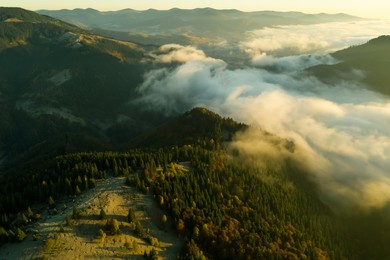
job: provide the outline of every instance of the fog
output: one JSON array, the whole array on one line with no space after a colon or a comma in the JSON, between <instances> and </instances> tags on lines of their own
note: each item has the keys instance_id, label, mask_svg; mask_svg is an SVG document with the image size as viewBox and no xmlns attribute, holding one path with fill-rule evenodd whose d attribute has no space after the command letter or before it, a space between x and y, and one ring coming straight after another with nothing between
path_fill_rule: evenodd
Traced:
<instances>
[{"instance_id":1,"label":"fog","mask_svg":"<svg viewBox=\"0 0 390 260\"><path fill-rule=\"evenodd\" d=\"M379 21L375 20L371 21L349 22L339 22L310 25L295 25L268 27L258 30L247 32L248 37L240 43L240 47L250 54L255 60L257 56L265 53L284 54L288 53L299 54L307 53L326 54L332 52L351 46L364 43L373 38L385 34L390 34L390 21L386 20Z\"/></svg>"},{"instance_id":2,"label":"fog","mask_svg":"<svg viewBox=\"0 0 390 260\"><path fill-rule=\"evenodd\" d=\"M360 83L365 74L361 71L355 71L348 82L344 81L329 86L302 70L311 66L321 64L333 64L339 62L326 53L354 44L363 43L390 30L386 21L375 22L371 21L360 23L335 23L310 26L286 26L274 28L268 28L248 33L248 37L236 47L244 48L252 62L241 69L230 69L224 61L208 57L200 50L192 46L169 45L161 47L160 52L154 54L157 62L165 63L178 62L178 65L150 71L145 76L145 82L137 89L142 96L137 102L145 104L148 109L162 111L167 115L179 114L196 106L206 107L218 113L292 141L296 144L297 149L288 155L297 160L309 170L311 177L319 186L321 197L336 210L356 208L366 211L385 206L390 200L390 160L390 103L388 98L368 90ZM267 147L261 137L250 133L242 133L232 146L246 150L249 146L253 151L275 153L274 149Z\"/></svg>"}]
</instances>

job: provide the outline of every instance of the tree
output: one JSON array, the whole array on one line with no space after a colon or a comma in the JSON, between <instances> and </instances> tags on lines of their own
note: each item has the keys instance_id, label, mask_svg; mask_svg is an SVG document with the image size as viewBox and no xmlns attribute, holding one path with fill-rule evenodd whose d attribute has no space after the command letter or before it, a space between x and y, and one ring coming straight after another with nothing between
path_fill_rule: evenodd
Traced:
<instances>
[{"instance_id":1,"label":"tree","mask_svg":"<svg viewBox=\"0 0 390 260\"><path fill-rule=\"evenodd\" d=\"M196 239L199 237L200 231L198 227L196 225L193 229L193 237Z\"/></svg>"},{"instance_id":2,"label":"tree","mask_svg":"<svg viewBox=\"0 0 390 260\"><path fill-rule=\"evenodd\" d=\"M29 220L27 218L24 213L18 213L17 216L17 221L19 225L24 225L28 224Z\"/></svg>"},{"instance_id":3,"label":"tree","mask_svg":"<svg viewBox=\"0 0 390 260\"><path fill-rule=\"evenodd\" d=\"M183 234L185 230L185 224L183 220L181 219L179 219L176 224L176 231L179 236Z\"/></svg>"},{"instance_id":4,"label":"tree","mask_svg":"<svg viewBox=\"0 0 390 260\"><path fill-rule=\"evenodd\" d=\"M127 217L127 222L131 223L135 221L136 217L135 218L135 214L132 208L129 208L128 214Z\"/></svg>"},{"instance_id":5,"label":"tree","mask_svg":"<svg viewBox=\"0 0 390 260\"><path fill-rule=\"evenodd\" d=\"M72 223L71 218L68 212L66 215L65 225L68 226L72 226Z\"/></svg>"},{"instance_id":6,"label":"tree","mask_svg":"<svg viewBox=\"0 0 390 260\"><path fill-rule=\"evenodd\" d=\"M167 220L167 216L164 214L163 214L161 219L162 229L166 230Z\"/></svg>"},{"instance_id":7,"label":"tree","mask_svg":"<svg viewBox=\"0 0 390 260\"><path fill-rule=\"evenodd\" d=\"M98 238L100 238L100 243L103 244L104 244L106 238L106 234L101 228L99 231Z\"/></svg>"},{"instance_id":8,"label":"tree","mask_svg":"<svg viewBox=\"0 0 390 260\"><path fill-rule=\"evenodd\" d=\"M76 185L75 191L75 195L77 195L81 194L81 193L80 189L78 185Z\"/></svg>"},{"instance_id":9,"label":"tree","mask_svg":"<svg viewBox=\"0 0 390 260\"><path fill-rule=\"evenodd\" d=\"M154 248L150 251L149 255L149 259L153 260L157 260L158 258L158 253Z\"/></svg>"},{"instance_id":10,"label":"tree","mask_svg":"<svg viewBox=\"0 0 390 260\"><path fill-rule=\"evenodd\" d=\"M15 233L15 239L18 243L19 242L23 241L26 237L27 236L24 231L23 231L19 228L18 227Z\"/></svg>"},{"instance_id":11,"label":"tree","mask_svg":"<svg viewBox=\"0 0 390 260\"><path fill-rule=\"evenodd\" d=\"M101 208L100 213L100 219L103 220L107 219L107 217L106 213L103 208Z\"/></svg>"},{"instance_id":12,"label":"tree","mask_svg":"<svg viewBox=\"0 0 390 260\"><path fill-rule=\"evenodd\" d=\"M7 231L2 227L0 225L0 245L4 243L9 241L9 235Z\"/></svg>"},{"instance_id":13,"label":"tree","mask_svg":"<svg viewBox=\"0 0 390 260\"><path fill-rule=\"evenodd\" d=\"M56 207L56 205L54 199L51 197L53 196L49 196L48 200L49 208L52 209Z\"/></svg>"},{"instance_id":14,"label":"tree","mask_svg":"<svg viewBox=\"0 0 390 260\"><path fill-rule=\"evenodd\" d=\"M80 214L76 206L73 206L72 213L72 218L75 219L79 219L80 218Z\"/></svg>"},{"instance_id":15,"label":"tree","mask_svg":"<svg viewBox=\"0 0 390 260\"><path fill-rule=\"evenodd\" d=\"M108 233L108 234L113 235L119 234L120 232L119 224L117 220L115 219L109 218L106 223L105 228Z\"/></svg>"},{"instance_id":16,"label":"tree","mask_svg":"<svg viewBox=\"0 0 390 260\"><path fill-rule=\"evenodd\" d=\"M26 215L27 213L27 217L30 221L32 219L34 214L30 207L27 208L27 212Z\"/></svg>"},{"instance_id":17,"label":"tree","mask_svg":"<svg viewBox=\"0 0 390 260\"><path fill-rule=\"evenodd\" d=\"M195 242L192 239L188 242L187 243L185 249L186 253L186 257L189 259L198 259L200 260L207 259L203 254L203 253Z\"/></svg>"}]
</instances>

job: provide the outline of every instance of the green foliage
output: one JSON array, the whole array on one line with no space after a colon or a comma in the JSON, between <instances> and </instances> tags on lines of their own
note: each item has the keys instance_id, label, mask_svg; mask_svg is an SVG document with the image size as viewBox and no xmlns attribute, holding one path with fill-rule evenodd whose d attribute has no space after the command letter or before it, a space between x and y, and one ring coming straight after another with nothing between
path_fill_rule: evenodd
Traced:
<instances>
[{"instance_id":1,"label":"green foliage","mask_svg":"<svg viewBox=\"0 0 390 260\"><path fill-rule=\"evenodd\" d=\"M117 168L117 174L121 175L126 167L131 167L134 173L128 177L128 183L143 191L149 191L153 193L160 204L175 222L178 234L185 236L190 241L183 255L201 258L241 259L248 256L254 259L307 258L317 258L325 255L330 258L341 259L346 255L345 243L341 242L343 237L337 230L333 215L312 190L304 188L300 183L304 176L289 162L284 162L261 169L254 167L248 167L227 158L231 158L223 148L223 140L218 141L218 126L204 139L200 138L193 143L179 147L175 146L162 149L145 151L134 150L123 153L106 152L102 153L76 153L57 157L52 161L52 165L33 175L29 189L41 192L43 199L58 193L73 194L76 186L83 188L87 178L105 178L105 173L112 172ZM153 242L148 230L137 221L129 208L128 221L132 222L135 234L149 243ZM108 219L104 230L110 235L119 233L119 225L115 219ZM226 127L221 124L222 132ZM252 158L257 161L262 158Z\"/></svg>"},{"instance_id":2,"label":"green foliage","mask_svg":"<svg viewBox=\"0 0 390 260\"><path fill-rule=\"evenodd\" d=\"M77 207L75 206L73 206L72 213L72 218L75 219L79 219L80 217L80 213Z\"/></svg>"},{"instance_id":3,"label":"green foliage","mask_svg":"<svg viewBox=\"0 0 390 260\"><path fill-rule=\"evenodd\" d=\"M135 221L136 219L134 211L132 208L129 208L128 214L126 219L128 223L131 223Z\"/></svg>"},{"instance_id":4,"label":"green foliage","mask_svg":"<svg viewBox=\"0 0 390 260\"><path fill-rule=\"evenodd\" d=\"M19 228L17 228L15 232L15 240L18 242L20 242L24 240L27 236L24 231Z\"/></svg>"},{"instance_id":5,"label":"green foliage","mask_svg":"<svg viewBox=\"0 0 390 260\"><path fill-rule=\"evenodd\" d=\"M167 223L167 219L168 220L166 215L164 213L161 218L161 226L163 230L166 230Z\"/></svg>"},{"instance_id":6,"label":"green foliage","mask_svg":"<svg viewBox=\"0 0 390 260\"><path fill-rule=\"evenodd\" d=\"M152 246L159 246L159 243L158 238L154 237L150 235L146 235L145 238L146 241Z\"/></svg>"},{"instance_id":7,"label":"green foliage","mask_svg":"<svg viewBox=\"0 0 390 260\"><path fill-rule=\"evenodd\" d=\"M31 220L33 218L34 214L30 207L29 208L28 206L26 215L29 220Z\"/></svg>"},{"instance_id":8,"label":"green foliage","mask_svg":"<svg viewBox=\"0 0 390 260\"><path fill-rule=\"evenodd\" d=\"M19 226L21 226L25 225L29 223L29 221L25 215L25 214L20 212L20 213L17 214L17 221Z\"/></svg>"},{"instance_id":9,"label":"green foliage","mask_svg":"<svg viewBox=\"0 0 390 260\"><path fill-rule=\"evenodd\" d=\"M366 76L362 79L368 88L386 95L390 95L390 90L389 86L390 82L388 75L388 60L390 59L390 55L388 51L390 44L390 36L380 36L379 38L373 39L362 45L349 47L349 48L335 52L333 56L342 62L332 65L321 65L308 69L323 81L333 84L338 81L353 81L357 80L355 70L362 70Z\"/></svg>"},{"instance_id":10,"label":"green foliage","mask_svg":"<svg viewBox=\"0 0 390 260\"><path fill-rule=\"evenodd\" d=\"M72 226L72 222L71 217L69 213L66 214L65 225L69 227Z\"/></svg>"},{"instance_id":11,"label":"green foliage","mask_svg":"<svg viewBox=\"0 0 390 260\"><path fill-rule=\"evenodd\" d=\"M115 219L112 218L108 219L105 225L105 229L109 235L115 235L120 233L120 230L118 221Z\"/></svg>"},{"instance_id":12,"label":"green foliage","mask_svg":"<svg viewBox=\"0 0 390 260\"><path fill-rule=\"evenodd\" d=\"M107 216L105 210L102 208L101 208L99 216L100 219L103 220L107 219Z\"/></svg>"},{"instance_id":13,"label":"green foliage","mask_svg":"<svg viewBox=\"0 0 390 260\"><path fill-rule=\"evenodd\" d=\"M195 258L202 259L206 257L228 259L234 258L239 259L249 256L258 259L267 258L317 258L325 256L344 258L346 250L339 238L333 218L328 208L319 201L313 192L300 190L300 175L295 169L288 164L261 171L255 167L248 168L239 163L226 161L223 151L217 150L210 150L209 144L205 143L206 149L201 146L186 146L178 150L177 157L191 162L193 169L191 174L179 174L166 163L164 174L157 175L156 178L147 178L146 174L140 176L138 187L142 189L142 182L146 186L151 188L157 199L163 196L165 209L176 219L176 230L179 235L188 234L193 241L188 245L186 254ZM149 167L151 161L144 160L145 167Z\"/></svg>"},{"instance_id":14,"label":"green foliage","mask_svg":"<svg viewBox=\"0 0 390 260\"><path fill-rule=\"evenodd\" d=\"M186 245L185 248L186 255L185 256L186 259L202 260L206 260L208 258L206 258L201 250L195 242L195 241L191 239Z\"/></svg>"},{"instance_id":15,"label":"green foliage","mask_svg":"<svg viewBox=\"0 0 390 260\"><path fill-rule=\"evenodd\" d=\"M155 260L159 259L158 258L158 252L153 248L152 248L149 254L148 259Z\"/></svg>"},{"instance_id":16,"label":"green foliage","mask_svg":"<svg viewBox=\"0 0 390 260\"><path fill-rule=\"evenodd\" d=\"M9 235L7 231L2 227L0 225L0 245L9 241Z\"/></svg>"},{"instance_id":17,"label":"green foliage","mask_svg":"<svg viewBox=\"0 0 390 260\"><path fill-rule=\"evenodd\" d=\"M48 204L50 209L54 209L56 206L55 202L52 196L49 196L48 200Z\"/></svg>"}]
</instances>

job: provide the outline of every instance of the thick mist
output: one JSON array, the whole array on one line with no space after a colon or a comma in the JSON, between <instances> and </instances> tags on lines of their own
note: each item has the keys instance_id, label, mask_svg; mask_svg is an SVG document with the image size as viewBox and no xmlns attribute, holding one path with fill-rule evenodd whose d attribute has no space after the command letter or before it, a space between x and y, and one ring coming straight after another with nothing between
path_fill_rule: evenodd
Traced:
<instances>
[{"instance_id":1,"label":"thick mist","mask_svg":"<svg viewBox=\"0 0 390 260\"><path fill-rule=\"evenodd\" d=\"M365 75L365 71L355 71L351 73L349 81L341 81L336 84L328 85L311 76L303 69L320 64L334 64L339 62L326 53L355 44L363 43L370 39L390 32L387 21L356 23L336 23L308 26L286 26L274 28L268 28L248 33L248 37L236 46L247 53L251 63L239 69L229 69L227 64L222 60L206 56L204 52L192 46L169 45L161 47L159 52L153 54L157 62L171 64L165 68L149 71L145 76L145 80L138 90L142 97L137 102L147 105L148 109L162 111L168 115L175 115L196 106L204 106L220 114L262 129L294 142L297 148L290 156L299 161L312 173L312 179L319 185L322 198L337 210L357 208L365 211L383 207L390 201L390 160L390 103L388 98L368 90L360 83ZM232 144L235 148L250 149L257 151L275 153L275 149L266 146L261 136L249 132L240 134L237 142ZM179 63L175 67L170 63Z\"/></svg>"}]
</instances>

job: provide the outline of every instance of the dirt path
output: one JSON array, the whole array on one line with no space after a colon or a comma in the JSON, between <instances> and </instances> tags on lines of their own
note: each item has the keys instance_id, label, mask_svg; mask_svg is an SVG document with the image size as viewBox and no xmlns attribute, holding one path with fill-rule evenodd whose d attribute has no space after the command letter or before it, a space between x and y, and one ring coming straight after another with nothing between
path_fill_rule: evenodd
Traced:
<instances>
[{"instance_id":1,"label":"dirt path","mask_svg":"<svg viewBox=\"0 0 390 260\"><path fill-rule=\"evenodd\" d=\"M32 227L39 235L39 239L35 242L30 233L24 242L13 244L7 244L0 248L0 259L35 259L39 258L52 259L91 259L95 258L104 259L136 259L142 256L145 250L149 252L153 247L161 257L168 259L175 259L180 251L183 242L175 234L171 229L164 231L159 228L159 222L163 213L154 200L152 195L139 194L134 187L124 186L125 178L115 178L111 177L106 180L99 182L95 188L84 193L73 202L69 201L63 201L69 205L67 209L62 210L54 216L46 216ZM158 238L159 246L151 246L147 242L136 237L133 232L130 224L125 221L130 206L134 210L137 217L145 228L149 228L152 236ZM106 220L100 220L99 215L102 207L105 211L108 218L116 219L120 225L121 234L111 236L107 235L105 239L101 239L98 235L100 229L104 229ZM72 227L64 227L66 214L72 214L73 203L80 211L80 219L74 221Z\"/></svg>"}]
</instances>

